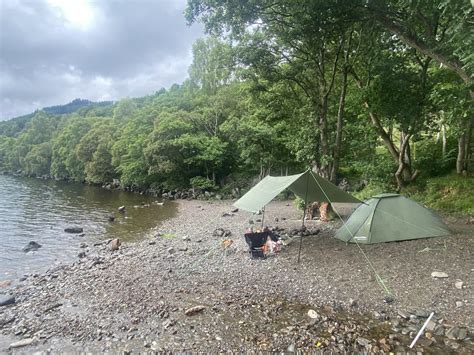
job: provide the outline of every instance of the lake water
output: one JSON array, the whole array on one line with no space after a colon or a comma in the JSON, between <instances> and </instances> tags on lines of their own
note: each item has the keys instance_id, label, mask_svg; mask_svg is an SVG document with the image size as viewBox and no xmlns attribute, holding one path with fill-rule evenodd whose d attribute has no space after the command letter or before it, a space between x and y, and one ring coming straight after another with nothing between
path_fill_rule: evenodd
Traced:
<instances>
[{"instance_id":1,"label":"lake water","mask_svg":"<svg viewBox=\"0 0 474 355\"><path fill-rule=\"evenodd\" d=\"M97 187L79 184L0 175L0 280L8 279L14 280L25 274L44 272L53 265L73 260L80 251L80 243L89 244L111 238L119 238L123 241L133 242L144 237L150 229L176 214L177 204L167 200L163 206L154 203L157 198L124 192L110 191ZM26 253L22 250L32 240L43 246L36 251ZM81 227L84 231L84 236L63 232L66 227ZM118 213L118 206L126 205L126 214ZM108 216L115 215L115 222L108 222Z\"/></svg>"}]
</instances>

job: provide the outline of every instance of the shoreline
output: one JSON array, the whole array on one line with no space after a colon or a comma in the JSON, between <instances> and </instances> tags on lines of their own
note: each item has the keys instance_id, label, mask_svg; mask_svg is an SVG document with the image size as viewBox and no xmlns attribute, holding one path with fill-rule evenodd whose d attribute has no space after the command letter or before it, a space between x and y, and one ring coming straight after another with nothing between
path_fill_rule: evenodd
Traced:
<instances>
[{"instance_id":1,"label":"shoreline","mask_svg":"<svg viewBox=\"0 0 474 355\"><path fill-rule=\"evenodd\" d=\"M308 222L308 229L321 229L319 235L303 237L302 263L296 264L298 244L294 242L283 248L279 255L262 260L250 260L242 234L251 215L243 211L231 214L231 201L178 201L178 215L166 221L142 241L124 245L113 253L104 244L91 249L86 257L50 270L11 289L16 301L14 305L0 307L1 336L10 341L33 339L22 351L150 351L179 350L202 351L288 351L292 349L347 351L408 351L407 346L430 312L435 311L436 321L430 334L431 338L421 337L414 350L474 351L471 334L473 330L472 291L474 273L469 263L473 246L473 225L456 226L460 232L452 236L405 242L362 246L393 293L394 303L385 303L383 293L355 245L348 245L330 238L334 232L333 223L323 224L313 221ZM290 230L300 226L300 212L287 202L277 201L271 203L266 210L265 222ZM233 243L229 248L222 249L222 239L212 234L217 227L230 230ZM448 279L432 279L431 271L443 271L449 274ZM206 307L200 312L190 317L184 312L194 306ZM435 247L445 242L448 250L438 251ZM454 284L460 278L465 286L458 290ZM308 310L315 310L315 319L308 316ZM4 342L0 341L0 351L6 351ZM425 247L433 250L420 253Z\"/></svg>"},{"instance_id":2,"label":"shoreline","mask_svg":"<svg viewBox=\"0 0 474 355\"><path fill-rule=\"evenodd\" d=\"M177 200L197 200L206 201L214 199L219 200L224 200L228 198L234 198L239 196L240 192L238 189L232 193L224 196L218 190L217 192L205 190L189 188L184 188L172 190L166 189L161 187L157 189L147 188L142 188L130 186L122 187L119 181L115 181L106 183L93 183L85 181L77 181L65 178L61 179L50 176L32 176L19 173L15 173L4 171L0 171L0 175L18 178L22 178L46 181L50 182L74 184L85 186L90 186L113 192L122 192L136 194L159 199L163 201L168 200L172 201ZM216 197L220 195L220 199Z\"/></svg>"}]
</instances>

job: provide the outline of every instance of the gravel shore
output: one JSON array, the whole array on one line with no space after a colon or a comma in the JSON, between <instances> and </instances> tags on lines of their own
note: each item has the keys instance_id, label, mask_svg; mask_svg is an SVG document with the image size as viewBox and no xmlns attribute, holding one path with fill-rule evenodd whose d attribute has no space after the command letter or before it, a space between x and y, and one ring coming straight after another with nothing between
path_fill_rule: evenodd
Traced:
<instances>
[{"instance_id":1,"label":"gravel shore","mask_svg":"<svg viewBox=\"0 0 474 355\"><path fill-rule=\"evenodd\" d=\"M297 263L300 236L289 237L279 254L263 260L251 260L242 234L252 219L257 226L261 217L241 211L232 213L231 201L180 201L178 216L167 221L141 242L123 245L115 252L105 244L84 247L84 255L72 264L54 268L41 275L31 275L16 286L0 292L15 297L15 304L0 307L0 352L64 351L123 352L168 351L297 351L301 349L333 351L404 352L431 312L434 316L413 351L474 353L473 335L474 225L465 219L447 218L447 223L454 232L452 236L394 243L361 246L373 266L373 270L357 245L343 243L332 238L338 222L307 221L308 230L319 233L303 237L301 262ZM263 224L284 229L287 233L301 226L301 214L291 203L276 201L267 206ZM390 298L377 281L374 268L390 292ZM446 273L447 278L432 278L434 271ZM216 236L216 228L221 228L231 236ZM223 238L232 240L232 245L224 247Z\"/></svg>"}]
</instances>

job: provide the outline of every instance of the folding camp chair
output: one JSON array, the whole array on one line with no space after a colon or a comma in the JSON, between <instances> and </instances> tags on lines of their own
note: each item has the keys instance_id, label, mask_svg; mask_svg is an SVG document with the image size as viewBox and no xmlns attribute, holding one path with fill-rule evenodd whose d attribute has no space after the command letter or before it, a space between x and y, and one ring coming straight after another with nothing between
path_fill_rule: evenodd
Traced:
<instances>
[{"instance_id":1,"label":"folding camp chair","mask_svg":"<svg viewBox=\"0 0 474 355\"><path fill-rule=\"evenodd\" d=\"M265 230L261 232L252 232L244 234L245 240L249 247L249 253L252 259L265 258L264 246L269 236L275 242L279 240L276 235L272 232L268 230Z\"/></svg>"}]
</instances>

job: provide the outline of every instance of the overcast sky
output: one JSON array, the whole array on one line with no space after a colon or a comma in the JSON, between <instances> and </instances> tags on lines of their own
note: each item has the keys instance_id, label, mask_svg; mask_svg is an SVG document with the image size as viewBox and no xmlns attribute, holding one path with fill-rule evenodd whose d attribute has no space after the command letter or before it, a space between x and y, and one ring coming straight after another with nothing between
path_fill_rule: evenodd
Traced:
<instances>
[{"instance_id":1,"label":"overcast sky","mask_svg":"<svg viewBox=\"0 0 474 355\"><path fill-rule=\"evenodd\" d=\"M151 94L163 87L167 88L174 83L181 83L188 75L187 69L192 59L191 49L195 40L203 35L202 25L187 26L183 14L186 0L0 0L0 120L6 119L31 112L38 108L67 103L78 97L95 101L116 100L125 97L137 97Z\"/></svg>"}]
</instances>

